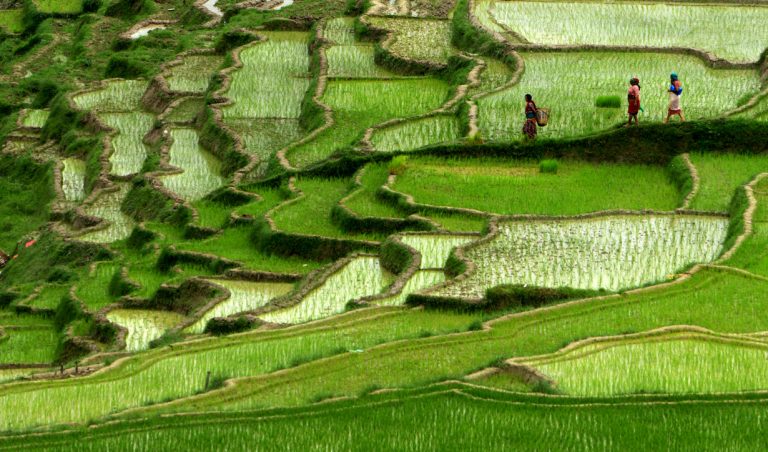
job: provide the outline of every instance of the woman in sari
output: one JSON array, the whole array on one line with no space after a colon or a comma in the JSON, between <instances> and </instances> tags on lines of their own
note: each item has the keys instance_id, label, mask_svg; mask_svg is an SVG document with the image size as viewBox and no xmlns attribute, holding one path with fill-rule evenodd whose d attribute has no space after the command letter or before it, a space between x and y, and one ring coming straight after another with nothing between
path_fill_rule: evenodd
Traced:
<instances>
[{"instance_id":1,"label":"woman in sari","mask_svg":"<svg viewBox=\"0 0 768 452\"><path fill-rule=\"evenodd\" d=\"M630 80L630 87L628 91L628 114L629 118L628 122L628 126L632 124L633 119L636 126L638 123L638 115L641 107L640 100L640 90L639 79L635 77Z\"/></svg>"},{"instance_id":2,"label":"woman in sari","mask_svg":"<svg viewBox=\"0 0 768 452\"><path fill-rule=\"evenodd\" d=\"M537 121L536 117L538 109L530 94L526 94L525 97L526 102L525 111L525 115L526 119L522 131L526 136L528 140L534 140L537 135Z\"/></svg>"},{"instance_id":3,"label":"woman in sari","mask_svg":"<svg viewBox=\"0 0 768 452\"><path fill-rule=\"evenodd\" d=\"M663 123L667 123L673 115L678 115L683 123L685 120L682 109L680 98L683 91L682 85L678 78L677 74L673 72L670 77L670 86L668 90L669 96L668 114Z\"/></svg>"}]
</instances>

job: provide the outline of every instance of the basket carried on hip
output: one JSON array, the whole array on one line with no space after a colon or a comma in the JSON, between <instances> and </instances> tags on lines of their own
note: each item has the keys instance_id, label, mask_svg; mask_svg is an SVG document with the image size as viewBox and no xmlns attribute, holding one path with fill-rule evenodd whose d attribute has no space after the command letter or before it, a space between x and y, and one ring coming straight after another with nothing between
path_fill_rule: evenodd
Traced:
<instances>
[{"instance_id":1,"label":"basket carried on hip","mask_svg":"<svg viewBox=\"0 0 768 452\"><path fill-rule=\"evenodd\" d=\"M546 108L538 108L536 112L536 118L537 124L539 127L543 127L547 125L550 113L550 109Z\"/></svg>"}]
</instances>

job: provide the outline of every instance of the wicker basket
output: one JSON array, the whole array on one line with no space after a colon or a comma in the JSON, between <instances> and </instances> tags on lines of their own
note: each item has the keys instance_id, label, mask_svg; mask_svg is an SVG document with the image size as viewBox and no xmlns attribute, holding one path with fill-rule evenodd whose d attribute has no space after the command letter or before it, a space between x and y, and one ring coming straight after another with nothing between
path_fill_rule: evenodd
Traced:
<instances>
[{"instance_id":1,"label":"wicker basket","mask_svg":"<svg viewBox=\"0 0 768 452\"><path fill-rule=\"evenodd\" d=\"M536 120L539 127L545 127L548 123L550 112L551 111L547 108L538 108L536 114Z\"/></svg>"}]
</instances>

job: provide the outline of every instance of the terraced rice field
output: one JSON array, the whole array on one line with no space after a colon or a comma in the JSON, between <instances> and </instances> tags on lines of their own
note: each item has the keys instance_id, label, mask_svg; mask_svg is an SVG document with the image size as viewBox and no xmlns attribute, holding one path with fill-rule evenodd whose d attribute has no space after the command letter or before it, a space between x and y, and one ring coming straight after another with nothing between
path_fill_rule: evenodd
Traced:
<instances>
[{"instance_id":1,"label":"terraced rice field","mask_svg":"<svg viewBox=\"0 0 768 452\"><path fill-rule=\"evenodd\" d=\"M0 327L0 450L763 450L768 344L768 171L763 4L456 0L210 2L195 6L172 0L161 5L33 0L0 12ZM524 95L528 93L552 114L536 139L522 141ZM664 124L669 73L681 75L686 123ZM638 127L625 128L627 79L640 77L643 109Z\"/></svg>"},{"instance_id":2,"label":"terraced rice field","mask_svg":"<svg viewBox=\"0 0 768 452\"><path fill-rule=\"evenodd\" d=\"M768 9L761 6L643 3L626 3L606 4L595 2L526 1L522 2L501 1L497 2L479 2L478 7L491 9L485 13L506 29L514 31L529 42L556 45L590 45L664 48L669 47L698 49L733 62L753 62L758 60L765 49L766 36L760 36L764 29L761 25L768 17ZM743 35L746 30L753 30L758 34L742 45L734 45ZM566 15L575 20L564 23L561 19ZM717 29L717 34L710 33L712 29ZM632 20L639 17L643 20Z\"/></svg>"},{"instance_id":3,"label":"terraced rice field","mask_svg":"<svg viewBox=\"0 0 768 452\"><path fill-rule=\"evenodd\" d=\"M614 93L624 99L629 79L635 76L641 80L641 101L644 111L640 115L640 121L660 121L666 116L668 103L667 89L669 73L677 72L684 85L684 92L681 98L687 119L712 118L735 108L739 99L746 96L757 94L760 85L758 72L748 69L710 69L698 57L641 52L520 52L525 65L525 71L519 83L509 88L478 100L479 114L478 123L484 138L492 140L514 140L523 138L521 131L524 115L524 94L531 94L539 107L551 108L549 125L540 132L543 137L557 138L587 135L606 130L626 120L626 101L622 101L622 108L605 108L595 107L596 98L607 93ZM567 73L557 69L563 67L571 68ZM509 124L520 124L516 128Z\"/></svg>"},{"instance_id":4,"label":"terraced rice field","mask_svg":"<svg viewBox=\"0 0 768 452\"><path fill-rule=\"evenodd\" d=\"M724 218L673 216L647 216L643 217L609 217L580 220L556 221L514 222L500 224L498 234L489 242L469 250L464 254L478 267L469 277L440 291L442 295L482 298L486 289L502 284L513 284L555 288L562 287L615 291L663 281L693 264L710 262L720 254L728 224Z\"/></svg>"}]
</instances>

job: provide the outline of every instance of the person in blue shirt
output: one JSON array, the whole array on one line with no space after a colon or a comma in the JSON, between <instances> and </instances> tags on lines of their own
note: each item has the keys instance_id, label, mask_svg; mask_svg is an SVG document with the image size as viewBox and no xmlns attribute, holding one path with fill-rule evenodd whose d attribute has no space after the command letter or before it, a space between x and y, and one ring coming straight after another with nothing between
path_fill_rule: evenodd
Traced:
<instances>
[{"instance_id":1,"label":"person in blue shirt","mask_svg":"<svg viewBox=\"0 0 768 452\"><path fill-rule=\"evenodd\" d=\"M670 78L670 85L668 89L669 97L668 115L664 121L664 124L668 122L672 116L678 115L683 123L685 120L681 105L681 97L683 90L682 84L676 72L672 72Z\"/></svg>"}]
</instances>

